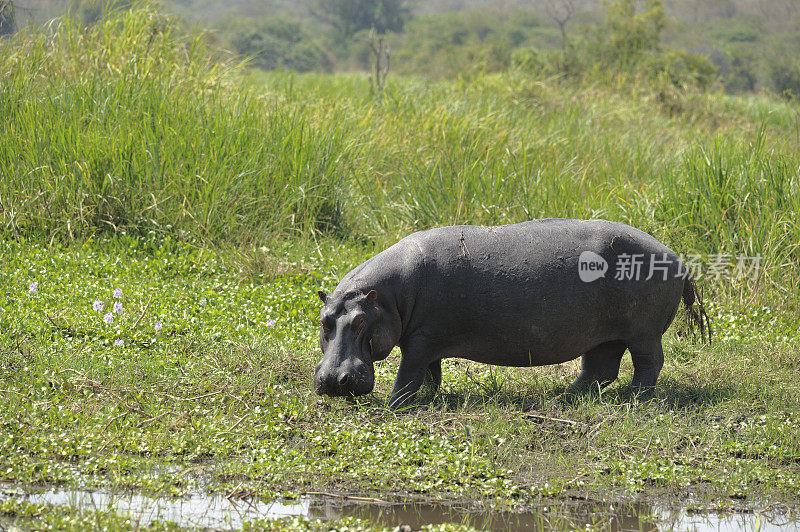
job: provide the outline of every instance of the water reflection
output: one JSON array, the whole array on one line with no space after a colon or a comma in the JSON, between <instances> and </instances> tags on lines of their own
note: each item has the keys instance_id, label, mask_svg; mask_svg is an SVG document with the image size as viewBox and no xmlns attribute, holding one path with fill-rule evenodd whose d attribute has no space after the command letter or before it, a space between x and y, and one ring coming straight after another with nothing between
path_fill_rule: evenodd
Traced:
<instances>
[{"instance_id":1,"label":"water reflection","mask_svg":"<svg viewBox=\"0 0 800 532\"><path fill-rule=\"evenodd\" d=\"M613 532L630 530L635 531L655 531L659 530L655 523L639 518L650 515L641 505L616 508L608 505L604 507L596 504L565 504L552 507L542 507L519 513L503 512L478 512L461 509L448 505L418 504L400 504L382 507L374 505L353 505L342 509L343 514L365 518L388 525L409 524L414 530L425 524L460 523L482 530L494 531L571 530L588 528Z\"/></svg>"},{"instance_id":2,"label":"water reflection","mask_svg":"<svg viewBox=\"0 0 800 532\"><path fill-rule=\"evenodd\" d=\"M195 494L189 497L177 498L156 498L134 493L108 493L100 491L70 490L51 489L46 491L27 493L10 497L3 495L0 499L12 498L32 503L65 506L86 511L96 511L113 510L116 514L129 516L132 522L145 526L155 521L175 523L183 527L214 528L241 528L245 522L259 518L272 519L293 516L305 516L310 514L311 500L265 502L254 500L243 500L229 499L220 495ZM15 495L15 489L7 493Z\"/></svg>"},{"instance_id":3,"label":"water reflection","mask_svg":"<svg viewBox=\"0 0 800 532\"><path fill-rule=\"evenodd\" d=\"M560 503L554 506L534 508L526 512L480 512L470 508L449 503L414 502L408 503L353 502L345 497L325 497L303 498L296 501L278 501L270 502L228 499L219 495L198 494L178 499L154 498L134 493L111 493L96 491L51 489L43 491L26 491L7 486L0 488L0 500L14 499L34 503L66 506L86 511L112 510L117 514L129 516L132 522L144 525L157 521L175 523L183 527L226 529L240 528L248 521L298 516L327 520L350 516L389 526L408 525L415 530L426 524L461 523L482 530L512 531L541 530L574 530L588 527L611 532L634 531L646 532L663 530L700 531L731 531L748 530L765 532L792 530L800 530L800 521L756 514L691 514L683 510L673 510L640 504L629 504L586 502Z\"/></svg>"}]
</instances>

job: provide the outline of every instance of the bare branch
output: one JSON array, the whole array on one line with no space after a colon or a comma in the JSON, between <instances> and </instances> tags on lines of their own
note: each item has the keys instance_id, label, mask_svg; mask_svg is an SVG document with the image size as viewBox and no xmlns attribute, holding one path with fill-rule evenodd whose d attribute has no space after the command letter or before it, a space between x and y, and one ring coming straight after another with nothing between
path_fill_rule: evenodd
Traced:
<instances>
[{"instance_id":1,"label":"bare branch","mask_svg":"<svg viewBox=\"0 0 800 532\"><path fill-rule=\"evenodd\" d=\"M546 0L545 4L545 8L547 15L559 28L562 38L562 46L566 48L567 38L567 34L566 29L567 25L583 7L583 0Z\"/></svg>"}]
</instances>

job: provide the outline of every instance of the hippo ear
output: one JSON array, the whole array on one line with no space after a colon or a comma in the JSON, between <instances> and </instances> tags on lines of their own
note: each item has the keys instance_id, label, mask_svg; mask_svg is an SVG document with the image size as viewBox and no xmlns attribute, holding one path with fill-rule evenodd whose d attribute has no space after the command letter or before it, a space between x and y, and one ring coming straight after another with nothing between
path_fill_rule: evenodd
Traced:
<instances>
[{"instance_id":1,"label":"hippo ear","mask_svg":"<svg viewBox=\"0 0 800 532\"><path fill-rule=\"evenodd\" d=\"M374 290L370 290L366 297L367 298L367 302L371 304L375 304L377 301L377 292Z\"/></svg>"},{"instance_id":2,"label":"hippo ear","mask_svg":"<svg viewBox=\"0 0 800 532\"><path fill-rule=\"evenodd\" d=\"M319 292L318 290L318 295L322 302L325 304L328 296L325 292L320 290Z\"/></svg>"}]
</instances>

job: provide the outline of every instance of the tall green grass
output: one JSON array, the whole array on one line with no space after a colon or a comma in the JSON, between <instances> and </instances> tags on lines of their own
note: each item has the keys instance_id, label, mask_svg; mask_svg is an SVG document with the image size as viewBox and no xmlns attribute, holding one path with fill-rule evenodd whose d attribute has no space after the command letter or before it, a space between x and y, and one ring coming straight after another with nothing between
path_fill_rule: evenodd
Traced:
<instances>
[{"instance_id":1,"label":"tall green grass","mask_svg":"<svg viewBox=\"0 0 800 532\"><path fill-rule=\"evenodd\" d=\"M768 148L766 131L762 127L752 139L733 143L717 140L709 145L696 147L684 158L682 175L677 179L665 181L662 186L664 193L661 204L663 218L671 220L696 236L698 242L705 242L705 251L734 255L762 256L766 270L777 272L782 279L796 275L800 259L800 160L784 142Z\"/></svg>"},{"instance_id":2,"label":"tall green grass","mask_svg":"<svg viewBox=\"0 0 800 532\"><path fill-rule=\"evenodd\" d=\"M371 93L365 75L246 74L237 63L221 61L206 47L203 35L182 33L174 22L143 5L128 11L118 11L88 29L62 18L38 33L23 33L1 44L0 68L0 214L6 229L76 238L107 230L133 232L157 231L223 242L257 242L276 235L332 232L345 237L378 239L385 243L416 229L455 223L502 224L543 216L600 217L627 222L656 234L681 252L764 254L772 282L795 289L798 270L799 107L762 97L734 98L719 94L688 93L625 81L596 83L535 79L518 71L438 84L415 78L392 79L379 98Z\"/></svg>"},{"instance_id":3,"label":"tall green grass","mask_svg":"<svg viewBox=\"0 0 800 532\"><path fill-rule=\"evenodd\" d=\"M337 221L340 207L337 202L353 144L334 109L312 116L274 101L266 102L255 92L236 89L236 64L217 62L206 48L203 35L182 35L174 22L142 7L117 13L86 29L67 19L56 20L46 33L23 34L4 44L0 68L0 167L3 222L14 230L54 231L74 236L99 230L188 232L212 239L291 229L307 230Z\"/></svg>"}]
</instances>

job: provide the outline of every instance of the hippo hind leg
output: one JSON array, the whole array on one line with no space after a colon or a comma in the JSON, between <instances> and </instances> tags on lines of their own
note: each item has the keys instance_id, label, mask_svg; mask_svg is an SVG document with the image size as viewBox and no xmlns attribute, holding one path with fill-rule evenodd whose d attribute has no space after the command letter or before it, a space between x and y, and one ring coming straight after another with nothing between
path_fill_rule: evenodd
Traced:
<instances>
[{"instance_id":1,"label":"hippo hind leg","mask_svg":"<svg viewBox=\"0 0 800 532\"><path fill-rule=\"evenodd\" d=\"M634 370L633 378L631 384L632 388L637 391L649 391L653 390L664 362L663 350L660 337L653 339L628 343L628 347L631 353Z\"/></svg>"},{"instance_id":2,"label":"hippo hind leg","mask_svg":"<svg viewBox=\"0 0 800 532\"><path fill-rule=\"evenodd\" d=\"M568 389L568 393L580 393L593 390L601 389L613 382L618 376L621 360L627 345L621 341L610 341L599 345L588 351L582 357L582 370L579 376Z\"/></svg>"}]
</instances>

